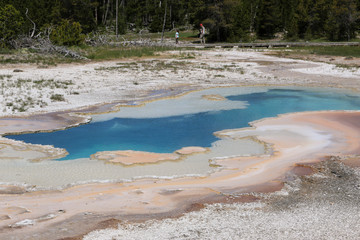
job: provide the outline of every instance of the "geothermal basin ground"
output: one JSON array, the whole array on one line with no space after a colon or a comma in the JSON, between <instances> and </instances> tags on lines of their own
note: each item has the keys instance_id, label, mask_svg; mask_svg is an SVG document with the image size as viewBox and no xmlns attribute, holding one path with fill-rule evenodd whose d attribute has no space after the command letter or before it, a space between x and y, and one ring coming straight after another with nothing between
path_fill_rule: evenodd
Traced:
<instances>
[{"instance_id":1,"label":"geothermal basin ground","mask_svg":"<svg viewBox=\"0 0 360 240\"><path fill-rule=\"evenodd\" d=\"M32 145L7 139L6 134L62 129L100 120L104 116L97 113L120 111L126 106L160 103L159 99L179 98L204 89L209 89L203 99L215 105L224 101L223 97L211 92L213 88L226 87L253 87L288 88L305 87L320 88L324 91L345 91L358 95L360 73L358 68L341 68L331 64L274 57L267 51L217 50L191 51L192 59L182 58L183 54L175 51L151 58L57 66L44 69L31 65L5 65L0 67L2 83L0 131L3 136L0 143L1 160L18 171L20 165L26 165L34 170L12 174L11 167L1 186L0 215L0 239L155 239L159 236L163 239L246 239L253 238L308 239L356 239L359 235L358 210L359 180L357 167L359 163L359 113L356 108L349 111L324 111L287 114L252 122L250 127L219 131L214 134L224 141L219 146L225 157L214 155L215 160L205 163L211 167L217 167L217 171L184 175L174 178L155 178L151 176L125 181L82 181L77 178L90 162L80 161L80 167L71 169L71 161L63 161L58 165L69 165L63 177L51 178L51 171L57 171L52 159L66 156L66 151L50 146ZM149 152L106 152L93 156L91 164L101 164L111 169L121 163L131 170L132 164L155 168L173 161L181 162L185 156L197 157L203 154L211 154L211 149L187 146L191 148L178 149L171 155L154 155ZM260 149L251 154L245 155L230 152L239 145L251 149ZM49 165L48 170L23 178L29 172L35 173L39 165ZM38 179L48 174L47 187ZM55 101L53 96L62 96L63 101ZM33 99L32 104L24 103L29 96ZM137 107L125 107L139 114ZM60 179L69 181L55 184ZM17 112L21 106L26 112ZM10 102L21 104L15 107ZM183 229L175 232L170 229Z\"/></svg>"}]
</instances>

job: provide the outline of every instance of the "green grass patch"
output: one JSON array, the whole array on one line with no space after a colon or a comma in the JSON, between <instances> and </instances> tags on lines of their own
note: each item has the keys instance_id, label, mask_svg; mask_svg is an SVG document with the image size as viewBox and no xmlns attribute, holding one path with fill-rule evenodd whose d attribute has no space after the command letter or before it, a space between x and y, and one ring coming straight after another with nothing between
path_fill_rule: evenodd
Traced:
<instances>
[{"instance_id":1,"label":"green grass patch","mask_svg":"<svg viewBox=\"0 0 360 240\"><path fill-rule=\"evenodd\" d=\"M15 51L10 49L5 48L1 48L0 46L0 54L11 54Z\"/></svg>"},{"instance_id":2,"label":"green grass patch","mask_svg":"<svg viewBox=\"0 0 360 240\"><path fill-rule=\"evenodd\" d=\"M9 79L12 78L12 75L0 75L0 80L4 80L5 78Z\"/></svg>"},{"instance_id":3,"label":"green grass patch","mask_svg":"<svg viewBox=\"0 0 360 240\"><path fill-rule=\"evenodd\" d=\"M217 74L218 75L214 75L214 77L219 78L225 78L225 75Z\"/></svg>"},{"instance_id":4,"label":"green grass patch","mask_svg":"<svg viewBox=\"0 0 360 240\"><path fill-rule=\"evenodd\" d=\"M56 66L58 64L62 63L66 63L79 62L79 60L65 57L55 54L38 54L34 53L28 54L15 53L7 55L5 54L2 56L0 56L0 64L22 64L20 63L29 64L36 64L42 67L52 66Z\"/></svg>"},{"instance_id":5,"label":"green grass patch","mask_svg":"<svg viewBox=\"0 0 360 240\"><path fill-rule=\"evenodd\" d=\"M179 68L183 69L190 64L189 62L179 61L174 61L170 62L158 61L160 62L156 62L156 64L152 67L149 69L158 71L165 70L171 70L175 71L179 69Z\"/></svg>"},{"instance_id":6,"label":"green grass patch","mask_svg":"<svg viewBox=\"0 0 360 240\"><path fill-rule=\"evenodd\" d=\"M100 47L89 49L88 48L88 53L87 57L92 60L106 60L117 59L126 58L137 57L154 56L156 52L161 52L166 51L173 50L176 48L168 47L144 47L146 46L138 47L111 47L108 46L104 47Z\"/></svg>"},{"instance_id":7,"label":"green grass patch","mask_svg":"<svg viewBox=\"0 0 360 240\"><path fill-rule=\"evenodd\" d=\"M293 51L287 53L290 54L290 55L294 53L299 54L307 54L326 55L334 56L351 57L355 57L359 58L360 56L360 46L319 46L313 47L315 46L311 47L297 47L289 48Z\"/></svg>"},{"instance_id":8,"label":"green grass patch","mask_svg":"<svg viewBox=\"0 0 360 240\"><path fill-rule=\"evenodd\" d=\"M63 95L59 94L54 94L50 96L50 99L53 101L65 101L65 99Z\"/></svg>"}]
</instances>

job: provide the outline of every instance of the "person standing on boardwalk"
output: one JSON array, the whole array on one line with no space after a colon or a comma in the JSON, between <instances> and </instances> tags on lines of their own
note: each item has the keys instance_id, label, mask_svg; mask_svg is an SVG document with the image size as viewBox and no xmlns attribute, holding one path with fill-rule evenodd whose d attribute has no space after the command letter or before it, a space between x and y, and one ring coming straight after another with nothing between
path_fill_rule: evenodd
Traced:
<instances>
[{"instance_id":1,"label":"person standing on boardwalk","mask_svg":"<svg viewBox=\"0 0 360 240\"><path fill-rule=\"evenodd\" d=\"M201 25L200 23L200 33L199 37L201 42L201 44L205 44L205 28L202 23Z\"/></svg>"},{"instance_id":2,"label":"person standing on boardwalk","mask_svg":"<svg viewBox=\"0 0 360 240\"><path fill-rule=\"evenodd\" d=\"M179 32L180 31L176 30L175 37L176 44L180 43L179 42Z\"/></svg>"}]
</instances>

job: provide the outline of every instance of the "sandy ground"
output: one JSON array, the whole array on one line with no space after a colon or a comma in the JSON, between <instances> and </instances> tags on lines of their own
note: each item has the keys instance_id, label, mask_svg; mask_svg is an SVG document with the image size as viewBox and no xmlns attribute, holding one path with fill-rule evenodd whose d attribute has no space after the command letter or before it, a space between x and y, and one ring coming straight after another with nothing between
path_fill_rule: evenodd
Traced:
<instances>
[{"instance_id":1,"label":"sandy ground","mask_svg":"<svg viewBox=\"0 0 360 240\"><path fill-rule=\"evenodd\" d=\"M200 223L197 228L186 230L180 235L166 235L163 239L228 239L222 235L205 228L196 218L208 212L210 218L226 222L229 215L233 222L240 218L235 214L248 208L254 223L260 224L257 211L265 211L266 207L276 205L279 199L273 197L269 206L264 196L257 193L281 190L285 181L289 181L289 172L308 173L308 166L298 168L298 164L307 164L317 162L330 155L339 156L341 160L351 159L352 164L357 164L360 147L359 142L360 114L356 112L318 112L286 115L254 123L252 128L219 132L218 135L234 138L253 137L272 146L273 153L257 157L220 159L216 163L224 169L203 178L186 178L170 180L143 179L127 183L86 184L55 191L30 191L16 186L2 185L0 189L0 239L63 239L83 235L95 229L110 227L126 221L138 221L179 216L186 212L203 208L205 203L227 202L258 202L247 205L239 203L230 206L221 204L208 206L198 215L187 215L164 227L168 229L175 226L179 229L178 221L191 222L188 217ZM337 87L359 92L360 70L356 68L339 68L332 64L273 57L258 51L233 49L229 50L215 49L206 51L187 51L167 53L154 58L121 60L117 61L57 66L44 69L29 65L6 65L0 67L2 87L0 106L0 133L46 130L71 126L89 121L88 117L68 116L70 111L95 112L107 111L116 104L128 104L181 94L188 91L212 87L231 86L292 86ZM345 227L360 221L350 214L359 216L359 209L353 206L355 197L349 199L343 210L338 203L335 210L345 212L344 219L353 219L347 225L339 224L336 238L352 238L360 235L359 228ZM98 232L88 235L85 239L144 239L138 225L121 225L120 232ZM249 224L248 231L237 228L229 232L234 239L259 237L266 240L266 229L259 228L260 232L250 232L255 226ZM290 235L295 228L288 227L274 237L285 239L287 235L296 238L311 236L315 239L316 228L309 230L310 235ZM284 218L297 208L292 209L278 216L273 208L261 221ZM310 204L298 207L308 219L314 209L330 211ZM150 230L170 220L164 222L148 223L142 226L149 230L147 239L154 239L157 233ZM319 170L319 175L329 176L324 167ZM356 187L357 174L352 172L352 182ZM41 157L31 152L35 149L27 149L34 159ZM103 103L113 103L109 106L103 107ZM11 151L17 152L17 148L11 146ZM358 188L354 188L353 193L358 194ZM347 231L352 231L352 235L346 236ZM300 192L307 188L298 187ZM0 151L10 151L3 147ZM138 235L126 237L133 233ZM323 232L320 236L328 236ZM340 199L342 193L337 193Z\"/></svg>"}]
</instances>

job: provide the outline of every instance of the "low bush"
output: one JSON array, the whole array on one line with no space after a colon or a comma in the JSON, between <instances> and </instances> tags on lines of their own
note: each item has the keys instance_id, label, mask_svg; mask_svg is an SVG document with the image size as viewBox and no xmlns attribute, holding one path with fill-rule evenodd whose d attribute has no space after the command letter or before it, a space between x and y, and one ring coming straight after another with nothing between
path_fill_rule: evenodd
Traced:
<instances>
[{"instance_id":1,"label":"low bush","mask_svg":"<svg viewBox=\"0 0 360 240\"><path fill-rule=\"evenodd\" d=\"M68 20L62 20L60 24L56 26L54 30L51 32L50 37L51 41L55 44L60 45L72 46L81 44L84 41L85 37L82 33L82 31L80 23L76 22L72 22Z\"/></svg>"},{"instance_id":2,"label":"low bush","mask_svg":"<svg viewBox=\"0 0 360 240\"><path fill-rule=\"evenodd\" d=\"M9 4L8 4L4 6L0 6L0 48L4 48L9 46L9 42L14 38L16 38L19 33L20 33L22 25L23 25L24 21L19 11L11 5Z\"/></svg>"}]
</instances>

